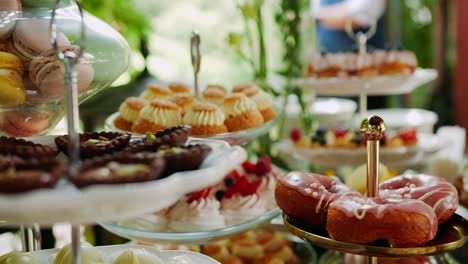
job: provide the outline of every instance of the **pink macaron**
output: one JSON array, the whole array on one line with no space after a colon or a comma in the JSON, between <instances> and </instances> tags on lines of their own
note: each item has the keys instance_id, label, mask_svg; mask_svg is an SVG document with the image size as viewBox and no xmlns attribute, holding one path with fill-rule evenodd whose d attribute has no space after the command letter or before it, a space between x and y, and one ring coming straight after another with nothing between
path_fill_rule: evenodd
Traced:
<instances>
[{"instance_id":1,"label":"pink macaron","mask_svg":"<svg viewBox=\"0 0 468 264\"><path fill-rule=\"evenodd\" d=\"M22 60L26 67L29 67L29 64L33 58L39 55L39 54L52 48L49 38L49 26L50 21L46 19L22 19L17 21L16 26L13 32L11 40L8 43L8 49ZM62 32L57 32L57 41L59 46L65 46L70 45L70 41L68 39Z\"/></svg>"},{"instance_id":2,"label":"pink macaron","mask_svg":"<svg viewBox=\"0 0 468 264\"><path fill-rule=\"evenodd\" d=\"M49 50L42 53L31 61L29 69L29 74L30 80L37 86L38 91L41 95L56 98L60 98L64 96L65 92L64 76L65 70L63 62L59 61L55 55L54 50ZM94 70L88 59L89 54L84 53L80 58L75 66L75 68L78 74L78 93L81 94L87 91L94 78ZM66 46L61 48L62 53L72 53L77 54L79 51L79 47L75 46Z\"/></svg>"},{"instance_id":3,"label":"pink macaron","mask_svg":"<svg viewBox=\"0 0 468 264\"><path fill-rule=\"evenodd\" d=\"M10 37L10 34L14 26L15 26L16 20L19 16L21 9L21 1L17 0L1 0L0 3L0 40L4 40Z\"/></svg>"},{"instance_id":4,"label":"pink macaron","mask_svg":"<svg viewBox=\"0 0 468 264\"><path fill-rule=\"evenodd\" d=\"M18 111L13 111L4 113L1 129L7 134L11 136L18 137L28 137L37 135L41 134L47 130L50 126L49 122L51 121L53 115L50 110L22 110Z\"/></svg>"}]
</instances>

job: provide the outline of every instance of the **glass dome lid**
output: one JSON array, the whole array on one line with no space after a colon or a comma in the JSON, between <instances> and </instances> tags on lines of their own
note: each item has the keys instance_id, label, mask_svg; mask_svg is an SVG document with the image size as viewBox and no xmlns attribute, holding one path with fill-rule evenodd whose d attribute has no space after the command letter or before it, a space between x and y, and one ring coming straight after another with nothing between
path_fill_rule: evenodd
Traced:
<instances>
[{"instance_id":1,"label":"glass dome lid","mask_svg":"<svg viewBox=\"0 0 468 264\"><path fill-rule=\"evenodd\" d=\"M56 56L49 39L52 9L55 5L56 0L1 0L0 5L0 134L18 137L25 137L44 134L54 127L64 114L64 104L65 86L64 82L65 66ZM114 82L127 69L130 58L130 47L124 38L112 27L95 17L85 12L82 19L77 5L71 0L62 0L56 9L55 20L57 27L57 40L60 52L79 54L81 42L84 50L75 67L77 72L79 101L82 102ZM80 41L82 28L84 24L85 40Z\"/></svg>"}]
</instances>

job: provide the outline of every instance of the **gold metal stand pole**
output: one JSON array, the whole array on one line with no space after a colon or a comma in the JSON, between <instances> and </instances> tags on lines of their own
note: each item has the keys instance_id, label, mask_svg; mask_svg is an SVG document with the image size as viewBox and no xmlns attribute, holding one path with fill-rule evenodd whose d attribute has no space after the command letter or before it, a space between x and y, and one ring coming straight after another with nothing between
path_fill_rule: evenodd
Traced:
<instances>
[{"instance_id":1,"label":"gold metal stand pole","mask_svg":"<svg viewBox=\"0 0 468 264\"><path fill-rule=\"evenodd\" d=\"M364 119L361 124L360 131L367 143L367 197L377 197L379 189L379 141L384 137L385 127L384 121L380 117L376 116L371 116ZM378 264L378 257L367 256L367 264Z\"/></svg>"}]
</instances>

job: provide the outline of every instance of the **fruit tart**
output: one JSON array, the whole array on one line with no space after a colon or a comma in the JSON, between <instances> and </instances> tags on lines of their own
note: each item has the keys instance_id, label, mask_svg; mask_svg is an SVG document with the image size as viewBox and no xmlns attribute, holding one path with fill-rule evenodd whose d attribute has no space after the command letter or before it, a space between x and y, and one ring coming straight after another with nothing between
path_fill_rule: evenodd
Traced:
<instances>
[{"instance_id":1,"label":"fruit tart","mask_svg":"<svg viewBox=\"0 0 468 264\"><path fill-rule=\"evenodd\" d=\"M58 148L54 146L44 145L36 143L22 139L18 139L13 137L9 137L1 136L0 139L0 154L11 155L19 156L23 158L44 157L55 157L59 152Z\"/></svg>"},{"instance_id":2,"label":"fruit tart","mask_svg":"<svg viewBox=\"0 0 468 264\"><path fill-rule=\"evenodd\" d=\"M128 144L132 135L128 133L112 132L94 132L90 133L88 132L86 133L79 134L80 146L79 144L80 157L85 159L106 154L110 154L121 150L125 148ZM55 138L55 142L58 147L64 154L68 155L70 143L69 135L64 135Z\"/></svg>"},{"instance_id":3,"label":"fruit tart","mask_svg":"<svg viewBox=\"0 0 468 264\"><path fill-rule=\"evenodd\" d=\"M23 159L15 157L0 156L0 193L16 193L29 191L44 188L53 188L58 182L62 175L65 175L67 168L65 163L61 160L54 157L46 157L27 159Z\"/></svg>"},{"instance_id":4,"label":"fruit tart","mask_svg":"<svg viewBox=\"0 0 468 264\"><path fill-rule=\"evenodd\" d=\"M118 184L149 181L159 179L163 174L165 167L165 163L164 159L154 154L146 153L135 154L127 153L120 153L113 155L106 155L102 157L97 157L84 161L77 166L77 174L69 176L70 181L80 188L96 184Z\"/></svg>"}]
</instances>

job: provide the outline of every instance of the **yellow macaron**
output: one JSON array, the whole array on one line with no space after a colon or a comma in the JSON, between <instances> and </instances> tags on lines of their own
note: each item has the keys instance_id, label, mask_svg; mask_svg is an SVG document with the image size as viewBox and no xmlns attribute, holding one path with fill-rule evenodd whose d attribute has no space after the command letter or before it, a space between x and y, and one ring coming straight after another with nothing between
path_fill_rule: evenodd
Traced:
<instances>
[{"instance_id":1,"label":"yellow macaron","mask_svg":"<svg viewBox=\"0 0 468 264\"><path fill-rule=\"evenodd\" d=\"M0 50L0 69L4 69L11 70L16 72L21 76L23 75L24 71L23 65L19 57L11 53L5 52L1 52Z\"/></svg>"},{"instance_id":2,"label":"yellow macaron","mask_svg":"<svg viewBox=\"0 0 468 264\"><path fill-rule=\"evenodd\" d=\"M18 77L19 76L15 71L9 70L0 69L0 106L5 106L9 107L18 105L24 103L26 98L26 94L23 83Z\"/></svg>"},{"instance_id":3,"label":"yellow macaron","mask_svg":"<svg viewBox=\"0 0 468 264\"><path fill-rule=\"evenodd\" d=\"M5 52L0 52L0 106L5 106L9 107L18 105L24 103L26 96L26 92L22 80L22 76L24 72L23 65L21 61L18 57L13 54Z\"/></svg>"}]
</instances>

